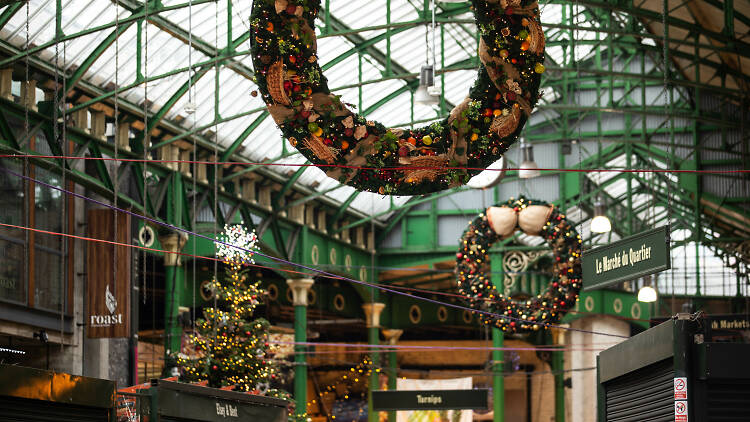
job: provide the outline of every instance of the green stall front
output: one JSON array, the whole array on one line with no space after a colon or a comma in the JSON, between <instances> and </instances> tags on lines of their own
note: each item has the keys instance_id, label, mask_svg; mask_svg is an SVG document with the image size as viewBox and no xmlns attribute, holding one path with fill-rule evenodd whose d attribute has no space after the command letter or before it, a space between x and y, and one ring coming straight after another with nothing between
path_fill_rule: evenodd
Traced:
<instances>
[{"instance_id":1,"label":"green stall front","mask_svg":"<svg viewBox=\"0 0 750 422\"><path fill-rule=\"evenodd\" d=\"M288 408L289 403L281 399L218 389L164 380L153 380L147 387L137 389L135 393L118 393L118 419L130 422L218 422L241 421L266 422L287 422Z\"/></svg>"}]
</instances>

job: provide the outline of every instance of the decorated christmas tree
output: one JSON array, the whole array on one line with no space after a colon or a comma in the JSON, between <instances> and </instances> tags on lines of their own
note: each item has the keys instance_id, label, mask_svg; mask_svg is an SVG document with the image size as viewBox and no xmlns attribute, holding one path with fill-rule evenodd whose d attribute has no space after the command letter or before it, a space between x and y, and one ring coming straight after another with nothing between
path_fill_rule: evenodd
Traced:
<instances>
[{"instance_id":1,"label":"decorated christmas tree","mask_svg":"<svg viewBox=\"0 0 750 422\"><path fill-rule=\"evenodd\" d=\"M237 391L252 391L264 393L277 370L269 358L268 332L270 327L269 322L262 318L252 319L255 308L266 291L260 289L259 281L249 281L247 266L254 263L251 251L256 249L257 237L254 232L249 232L241 225L227 225L220 239L223 243L218 244L217 257L225 263L226 273L223 281L214 280L210 285L215 297L214 306L203 309L203 317L196 320L195 331L190 337L187 353L177 354L177 364L182 370L182 380L190 382L206 381L210 387L229 387Z\"/></svg>"}]
</instances>

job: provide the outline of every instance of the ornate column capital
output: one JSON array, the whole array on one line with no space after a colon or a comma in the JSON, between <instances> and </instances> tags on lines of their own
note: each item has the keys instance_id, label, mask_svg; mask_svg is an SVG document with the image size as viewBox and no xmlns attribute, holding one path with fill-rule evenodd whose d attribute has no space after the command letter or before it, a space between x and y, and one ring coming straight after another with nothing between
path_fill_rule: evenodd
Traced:
<instances>
[{"instance_id":1,"label":"ornate column capital","mask_svg":"<svg viewBox=\"0 0 750 422\"><path fill-rule=\"evenodd\" d=\"M566 342L566 338L565 336L568 328L570 328L570 324L559 324L559 326L550 330L552 337L553 344L563 346Z\"/></svg>"},{"instance_id":2,"label":"ornate column capital","mask_svg":"<svg viewBox=\"0 0 750 422\"><path fill-rule=\"evenodd\" d=\"M308 292L314 284L314 280L309 278L300 278L298 279L288 279L287 282L288 286L292 289L293 301L294 306L308 306Z\"/></svg>"},{"instance_id":3,"label":"ornate column capital","mask_svg":"<svg viewBox=\"0 0 750 422\"><path fill-rule=\"evenodd\" d=\"M380 327L380 316L382 312L385 307L384 303L373 302L375 303L367 303L362 305L366 318L366 326L369 328Z\"/></svg>"},{"instance_id":4,"label":"ornate column capital","mask_svg":"<svg viewBox=\"0 0 750 422\"><path fill-rule=\"evenodd\" d=\"M181 256L175 252L181 251L188 239L187 233L177 232L172 231L158 236L160 242L164 250L173 253L166 253L164 257L164 266L177 266L181 265Z\"/></svg>"},{"instance_id":5,"label":"ornate column capital","mask_svg":"<svg viewBox=\"0 0 750 422\"><path fill-rule=\"evenodd\" d=\"M398 341L403 333L403 330L399 329L388 329L382 328L381 331L383 335L387 341L389 345L396 345Z\"/></svg>"}]
</instances>

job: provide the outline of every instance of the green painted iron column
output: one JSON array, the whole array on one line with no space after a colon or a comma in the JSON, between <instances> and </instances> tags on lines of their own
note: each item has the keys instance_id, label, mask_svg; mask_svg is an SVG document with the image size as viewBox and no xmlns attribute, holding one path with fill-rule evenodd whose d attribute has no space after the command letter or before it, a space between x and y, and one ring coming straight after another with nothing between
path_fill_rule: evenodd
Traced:
<instances>
[{"instance_id":1,"label":"green painted iron column","mask_svg":"<svg viewBox=\"0 0 750 422\"><path fill-rule=\"evenodd\" d=\"M393 349L388 352L388 390L393 391L397 389L398 368L397 361L397 351ZM403 334L403 330L393 329L383 329L382 332L389 345L394 346L396 345L401 335ZM388 422L396 422L397 415L395 411L388 412Z\"/></svg>"},{"instance_id":2,"label":"green painted iron column","mask_svg":"<svg viewBox=\"0 0 750 422\"><path fill-rule=\"evenodd\" d=\"M554 374L555 396L555 422L565 422L565 412L564 367L564 351L561 350L552 352L551 370ZM552 336L553 344L563 350L564 340L564 333L562 329L552 330Z\"/></svg>"},{"instance_id":3,"label":"green painted iron column","mask_svg":"<svg viewBox=\"0 0 750 422\"><path fill-rule=\"evenodd\" d=\"M185 270L181 263L180 255L176 253L181 251L187 240L187 235L183 233L173 232L169 232L158 237L164 251L173 252L164 254L165 278L165 328L164 332L165 336L165 357L174 352L180 352L182 333L182 329L178 321L179 317L179 309L181 301L181 293L184 289L185 277Z\"/></svg>"},{"instance_id":4,"label":"green painted iron column","mask_svg":"<svg viewBox=\"0 0 750 422\"><path fill-rule=\"evenodd\" d=\"M314 283L314 279L291 279L286 281L292 292L295 318L294 325L295 357L294 398L296 403L295 410L295 414L302 415L306 413L307 397L307 365L305 352L308 348L301 343L307 343L307 315L308 293Z\"/></svg>"},{"instance_id":5,"label":"green painted iron column","mask_svg":"<svg viewBox=\"0 0 750 422\"><path fill-rule=\"evenodd\" d=\"M379 345L380 315L385 307L384 303L373 302L361 305L365 314L368 331L368 343L371 345ZM368 393L368 422L378 422L379 418L373 410L372 403L372 391L379 390L379 372L375 368L380 367L380 355L374 350L372 356L373 365L370 373Z\"/></svg>"},{"instance_id":6,"label":"green painted iron column","mask_svg":"<svg viewBox=\"0 0 750 422\"><path fill-rule=\"evenodd\" d=\"M503 363L503 352L498 348L502 348L504 343L504 333L498 328L492 327L492 341L494 350L492 351L493 383L493 422L504 422L504 388Z\"/></svg>"}]
</instances>

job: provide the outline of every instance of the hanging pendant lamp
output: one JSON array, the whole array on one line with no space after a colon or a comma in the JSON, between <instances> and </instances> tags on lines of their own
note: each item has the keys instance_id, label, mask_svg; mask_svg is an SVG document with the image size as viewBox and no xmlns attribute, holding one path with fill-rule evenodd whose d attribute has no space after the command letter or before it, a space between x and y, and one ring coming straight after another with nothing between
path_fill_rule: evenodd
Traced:
<instances>
[{"instance_id":1,"label":"hanging pendant lamp","mask_svg":"<svg viewBox=\"0 0 750 422\"><path fill-rule=\"evenodd\" d=\"M594 205L594 217L591 222L591 232L596 233L605 233L610 232L612 228L611 223L605 213L605 203L601 200L602 199L598 197Z\"/></svg>"},{"instance_id":2,"label":"hanging pendant lamp","mask_svg":"<svg viewBox=\"0 0 750 422\"><path fill-rule=\"evenodd\" d=\"M518 176L519 178L526 179L537 177L541 175L541 173L536 162L534 161L533 152L533 146L529 144L521 137L520 143L520 147L522 152L523 160L519 167Z\"/></svg>"}]
</instances>

